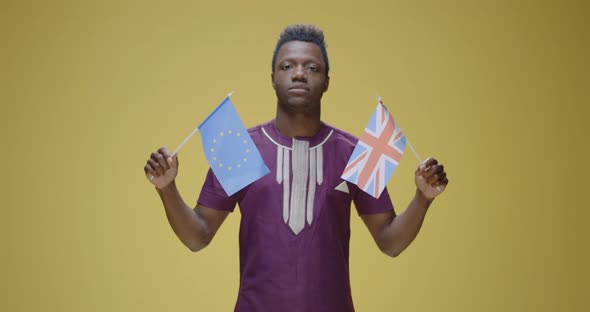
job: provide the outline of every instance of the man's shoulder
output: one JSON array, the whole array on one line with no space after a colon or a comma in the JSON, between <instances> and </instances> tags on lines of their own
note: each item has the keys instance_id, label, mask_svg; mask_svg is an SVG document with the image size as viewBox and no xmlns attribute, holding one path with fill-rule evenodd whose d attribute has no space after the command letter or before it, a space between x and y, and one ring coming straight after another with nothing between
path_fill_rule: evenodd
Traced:
<instances>
[{"instance_id":1,"label":"man's shoulder","mask_svg":"<svg viewBox=\"0 0 590 312\"><path fill-rule=\"evenodd\" d=\"M269 126L272 122L272 120L265 122L254 126L247 129L248 133L252 138L257 137L263 135L264 128Z\"/></svg>"},{"instance_id":2,"label":"man's shoulder","mask_svg":"<svg viewBox=\"0 0 590 312\"><path fill-rule=\"evenodd\" d=\"M269 120L269 121L264 122L251 127L247 129L250 132L254 131L258 131L265 126L267 126L273 122L273 120Z\"/></svg>"},{"instance_id":3,"label":"man's shoulder","mask_svg":"<svg viewBox=\"0 0 590 312\"><path fill-rule=\"evenodd\" d=\"M324 122L324 125L329 128L332 132L331 139L332 140L338 143L354 146L356 145L359 139L357 137L350 133L338 128Z\"/></svg>"}]
</instances>

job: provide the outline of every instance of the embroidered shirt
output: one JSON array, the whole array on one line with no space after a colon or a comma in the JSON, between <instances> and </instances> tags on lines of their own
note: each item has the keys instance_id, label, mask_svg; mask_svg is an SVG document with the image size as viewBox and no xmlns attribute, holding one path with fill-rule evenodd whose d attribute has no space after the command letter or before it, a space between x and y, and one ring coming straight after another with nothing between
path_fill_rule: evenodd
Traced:
<instances>
[{"instance_id":1,"label":"embroidered shirt","mask_svg":"<svg viewBox=\"0 0 590 312\"><path fill-rule=\"evenodd\" d=\"M377 200L340 177L359 138L323 123L318 134L308 138L300 137L291 138L280 135L274 124L274 120L248 130L271 173L256 181L232 196L228 197L213 174L209 171L198 200L200 204L214 209L233 211L237 202L242 214L239 237L240 251L240 287L235 311L354 311L349 280L350 207L353 201L358 214L373 214L394 210L386 189Z\"/></svg>"}]
</instances>

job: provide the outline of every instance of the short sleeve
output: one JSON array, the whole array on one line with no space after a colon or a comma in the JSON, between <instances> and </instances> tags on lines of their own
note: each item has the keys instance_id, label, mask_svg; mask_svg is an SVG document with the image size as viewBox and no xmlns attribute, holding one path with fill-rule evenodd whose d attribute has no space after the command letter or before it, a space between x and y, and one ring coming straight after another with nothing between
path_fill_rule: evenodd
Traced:
<instances>
[{"instance_id":1,"label":"short sleeve","mask_svg":"<svg viewBox=\"0 0 590 312\"><path fill-rule=\"evenodd\" d=\"M394 208L386 187L378 199L377 199L360 189L356 185L349 183L351 187L353 197L353 201L357 211L358 215L372 214L376 214L395 210Z\"/></svg>"},{"instance_id":2,"label":"short sleeve","mask_svg":"<svg viewBox=\"0 0 590 312\"><path fill-rule=\"evenodd\" d=\"M202 188L197 203L212 209L221 210L232 212L235 208L237 200L234 196L228 196L217 179L213 173L211 169L209 169L204 183Z\"/></svg>"}]
</instances>

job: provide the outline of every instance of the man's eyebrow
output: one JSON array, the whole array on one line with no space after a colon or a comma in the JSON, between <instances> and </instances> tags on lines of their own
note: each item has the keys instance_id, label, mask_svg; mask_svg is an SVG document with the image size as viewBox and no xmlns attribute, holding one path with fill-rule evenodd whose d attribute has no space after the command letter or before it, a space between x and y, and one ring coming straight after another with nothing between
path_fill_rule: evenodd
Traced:
<instances>
[{"instance_id":1,"label":"man's eyebrow","mask_svg":"<svg viewBox=\"0 0 590 312\"><path fill-rule=\"evenodd\" d=\"M321 62L322 61L312 56L305 58L303 63L316 63L319 65ZM279 58L278 62L296 62L298 58L294 57L285 57L280 59Z\"/></svg>"}]
</instances>

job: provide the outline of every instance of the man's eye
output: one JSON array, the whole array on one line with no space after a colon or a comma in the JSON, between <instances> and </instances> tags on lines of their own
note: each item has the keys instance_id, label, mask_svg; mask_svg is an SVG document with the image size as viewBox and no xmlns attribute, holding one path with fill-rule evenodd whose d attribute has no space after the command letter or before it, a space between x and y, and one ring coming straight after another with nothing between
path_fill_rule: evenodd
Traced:
<instances>
[{"instance_id":1,"label":"man's eye","mask_svg":"<svg viewBox=\"0 0 590 312\"><path fill-rule=\"evenodd\" d=\"M292 66L290 65L284 65L282 66L283 70L287 70L292 68Z\"/></svg>"},{"instance_id":2,"label":"man's eye","mask_svg":"<svg viewBox=\"0 0 590 312\"><path fill-rule=\"evenodd\" d=\"M318 70L319 69L315 66L313 65L309 65L311 66L308 66L309 70L311 70L313 72L317 72Z\"/></svg>"}]
</instances>

